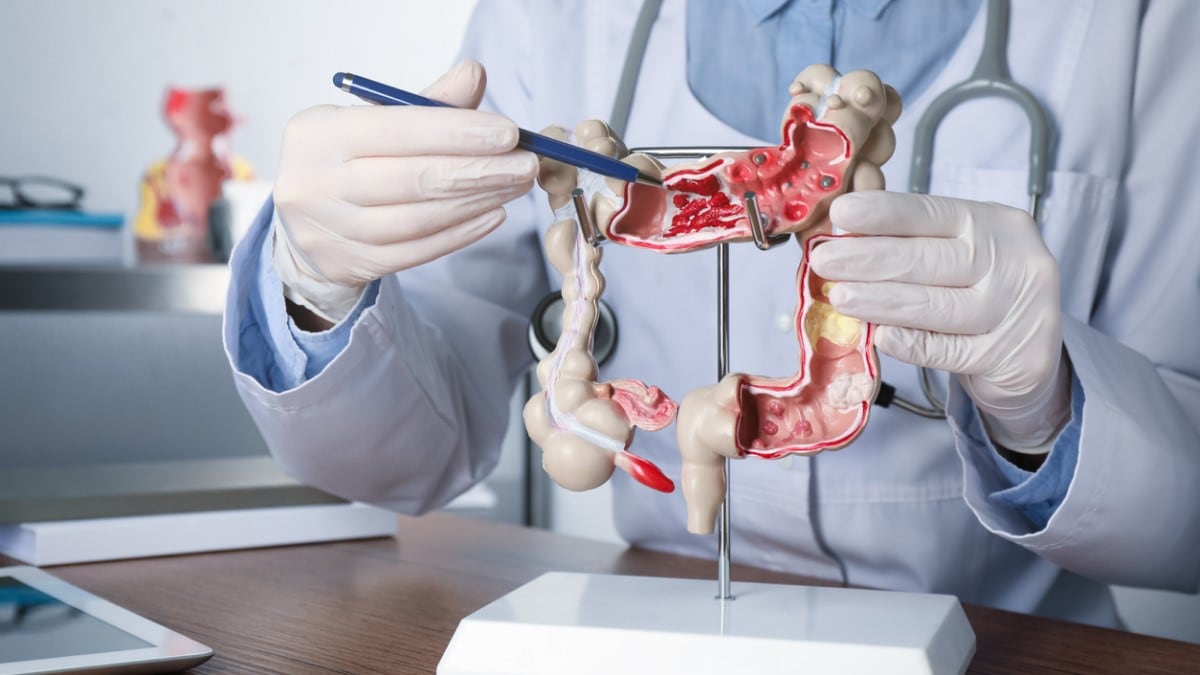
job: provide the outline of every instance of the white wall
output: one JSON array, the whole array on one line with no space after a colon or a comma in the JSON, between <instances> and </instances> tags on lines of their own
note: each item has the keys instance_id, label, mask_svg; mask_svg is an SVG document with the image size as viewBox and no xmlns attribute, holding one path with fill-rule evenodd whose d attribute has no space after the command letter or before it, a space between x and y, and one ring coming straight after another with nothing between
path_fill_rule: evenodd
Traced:
<instances>
[{"instance_id":1,"label":"white wall","mask_svg":"<svg viewBox=\"0 0 1200 675\"><path fill-rule=\"evenodd\" d=\"M252 162L261 178L273 178L281 132L291 114L318 103L348 104L357 101L333 88L330 77L338 70L354 71L407 88L421 89L452 62L474 0L348 0L191 0L1 0L0 5L0 62L6 70L5 85L0 91L0 175L46 174L76 181L87 188L86 209L123 212L130 220L137 208L137 184L146 166L170 153L174 138L162 119L162 101L166 86L196 87L218 85L225 86L229 107L241 119L232 136L232 149Z\"/></svg>"}]
</instances>

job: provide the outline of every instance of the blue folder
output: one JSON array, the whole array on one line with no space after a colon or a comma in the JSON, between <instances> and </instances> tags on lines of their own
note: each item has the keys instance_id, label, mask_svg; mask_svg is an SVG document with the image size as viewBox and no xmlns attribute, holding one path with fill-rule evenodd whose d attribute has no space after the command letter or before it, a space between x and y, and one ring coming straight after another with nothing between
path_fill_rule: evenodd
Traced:
<instances>
[{"instance_id":1,"label":"blue folder","mask_svg":"<svg viewBox=\"0 0 1200 675\"><path fill-rule=\"evenodd\" d=\"M124 223L124 218L123 214L103 213L87 213L75 211L45 209L47 210L0 210L0 227L7 226L50 226L73 227L107 229L120 229Z\"/></svg>"}]
</instances>

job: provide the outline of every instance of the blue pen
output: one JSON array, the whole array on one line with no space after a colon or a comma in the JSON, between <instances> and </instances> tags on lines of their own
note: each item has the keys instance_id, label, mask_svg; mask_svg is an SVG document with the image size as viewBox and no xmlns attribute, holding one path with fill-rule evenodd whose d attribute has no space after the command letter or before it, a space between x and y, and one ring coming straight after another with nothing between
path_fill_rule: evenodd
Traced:
<instances>
[{"instance_id":1,"label":"blue pen","mask_svg":"<svg viewBox=\"0 0 1200 675\"><path fill-rule=\"evenodd\" d=\"M528 151L606 176L629 182L635 182L663 189L663 184L661 180L638 171L636 167L607 156L520 128L517 146ZM361 76L340 72L333 75L333 83L342 90L357 96L369 102L384 105L410 105L440 107L452 107L447 104L377 82Z\"/></svg>"}]
</instances>

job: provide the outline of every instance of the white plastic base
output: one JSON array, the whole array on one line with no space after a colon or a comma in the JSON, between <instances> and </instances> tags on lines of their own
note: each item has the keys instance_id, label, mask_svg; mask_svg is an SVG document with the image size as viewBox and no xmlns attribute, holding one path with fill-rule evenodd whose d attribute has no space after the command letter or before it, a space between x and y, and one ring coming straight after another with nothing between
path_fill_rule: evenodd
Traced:
<instances>
[{"instance_id":1,"label":"white plastic base","mask_svg":"<svg viewBox=\"0 0 1200 675\"><path fill-rule=\"evenodd\" d=\"M437 669L438 675L542 675L638 673L705 675L803 673L964 674L975 649L975 636L957 599L952 596L733 582L733 600L718 601L715 581L559 573L548 573L462 619Z\"/></svg>"}]
</instances>

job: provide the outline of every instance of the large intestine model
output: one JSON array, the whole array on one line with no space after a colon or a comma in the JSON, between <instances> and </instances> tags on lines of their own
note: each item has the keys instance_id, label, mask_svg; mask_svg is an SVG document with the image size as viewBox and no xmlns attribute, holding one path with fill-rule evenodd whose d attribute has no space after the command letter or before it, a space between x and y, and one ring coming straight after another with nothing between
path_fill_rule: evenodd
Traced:
<instances>
[{"instance_id":1,"label":"large intestine model","mask_svg":"<svg viewBox=\"0 0 1200 675\"><path fill-rule=\"evenodd\" d=\"M563 275L564 327L555 350L538 364L537 375L543 389L525 406L524 419L531 438L543 449L543 466L554 480L568 489L581 490L599 486L619 467L649 487L670 492L675 486L655 465L629 452L634 428L661 430L674 419L682 461L681 477L691 533L711 533L726 489L723 459L751 455L771 459L791 454L809 455L846 446L864 429L879 383L878 364L872 340L872 326L835 312L827 299L828 283L811 271L806 260L813 249L832 238L827 213L832 198L850 190L883 189L882 165L895 149L892 125L900 114L900 96L867 70L840 75L830 66L809 66L792 83L779 146L716 154L696 163L665 168L651 157L635 153L622 159L650 175L662 177L666 190L608 179L543 158L539 179L558 218L546 236L545 249L552 265ZM793 233L805 250L797 274L796 332L799 343L799 368L793 376L776 378L731 373L714 385L689 393L678 407L658 389L630 379L599 384L590 345L605 281L599 269L601 252L584 233L597 228L609 242L666 253L681 253L754 238L746 203L757 204L763 236L773 239ZM575 143L616 158L626 151L602 122L589 121L576 127ZM568 139L567 131L553 127L544 133Z\"/></svg>"}]
</instances>

